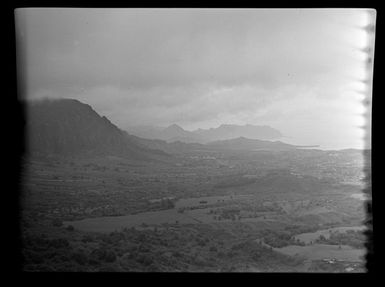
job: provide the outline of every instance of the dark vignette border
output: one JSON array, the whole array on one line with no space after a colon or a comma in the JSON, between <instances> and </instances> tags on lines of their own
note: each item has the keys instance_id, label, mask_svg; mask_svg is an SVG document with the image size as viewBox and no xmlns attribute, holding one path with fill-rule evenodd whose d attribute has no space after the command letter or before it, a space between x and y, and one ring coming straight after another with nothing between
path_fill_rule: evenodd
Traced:
<instances>
[{"instance_id":1,"label":"dark vignette border","mask_svg":"<svg viewBox=\"0 0 385 287\"><path fill-rule=\"evenodd\" d=\"M14 17L14 9L21 7L159 7L180 7L203 8L217 7L228 8L274 8L273 3L254 3L250 1L228 1L224 2L188 1L177 3L161 1L66 1L23 1L19 0L6 3L6 38L3 44L6 48L6 75L5 82L7 87L4 97L3 124L5 128L3 142L7 144L4 154L9 161L2 165L6 168L5 179L10 181L11 188L4 189L5 196L4 205L6 224L5 230L9 233L7 245L11 253L6 262L11 273L16 272L24 275L16 278L42 279L38 274L27 274L22 272L20 229L19 230L20 210L19 204L21 164L25 151L25 110L20 96L23 92L21 86L17 84L18 75L17 64L22 60L16 48L17 40L15 36ZM222 279L226 282L232 279L237 281L240 279L260 279L269 281L278 278L285 280L289 279L298 282L313 282L314 278L318 283L321 278L325 278L325 282L345 283L349 277L356 283L364 283L364 280L372 279L374 274L380 274L379 260L381 249L378 242L382 242L378 229L373 229L374 222L377 222L376 228L380 228L379 213L382 195L379 186L380 173L378 168L380 163L379 134L374 131L379 128L379 122L375 118L379 119L381 112L379 111L381 98L380 86L381 82L381 72L380 63L382 59L381 51L383 50L381 35L383 28L383 14L384 10L369 1L352 1L346 3L339 1L314 1L312 6L305 2L301 3L290 1L280 3L275 3L277 8L374 8L377 14L375 27L367 27L377 34L374 51L368 51L374 55L372 102L365 98L364 103L368 109L372 108L372 126L365 129L371 128L371 133L372 143L372 152L364 151L366 187L363 191L370 196L365 205L367 216L365 224L368 226L366 247L368 251L366 258L368 273L360 275L308 274L242 274L242 278L235 274L140 274L118 275L106 274L74 274L62 273L66 279L91 279L98 282L104 278L111 285L113 277L119 280L124 278L139 280L151 279L155 282L169 282L169 278L180 279L184 282L192 280L204 281L208 279ZM46 273L43 277L47 278L48 283L56 275ZM8 153L11 149L15 154Z\"/></svg>"}]
</instances>

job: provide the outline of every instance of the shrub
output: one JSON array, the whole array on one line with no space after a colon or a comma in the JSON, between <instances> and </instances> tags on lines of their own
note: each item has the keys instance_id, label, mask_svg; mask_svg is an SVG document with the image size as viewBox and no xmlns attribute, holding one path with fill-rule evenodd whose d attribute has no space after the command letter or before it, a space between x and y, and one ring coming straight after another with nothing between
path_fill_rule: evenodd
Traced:
<instances>
[{"instance_id":1,"label":"shrub","mask_svg":"<svg viewBox=\"0 0 385 287\"><path fill-rule=\"evenodd\" d=\"M111 243L113 244L117 244L120 241L125 239L125 237L123 233L117 232L111 232L109 235Z\"/></svg>"},{"instance_id":2,"label":"shrub","mask_svg":"<svg viewBox=\"0 0 385 287\"><path fill-rule=\"evenodd\" d=\"M25 259L27 263L31 262L35 264L39 264L44 262L44 258L43 255L38 252L32 251L33 250L26 252Z\"/></svg>"},{"instance_id":3,"label":"shrub","mask_svg":"<svg viewBox=\"0 0 385 287\"><path fill-rule=\"evenodd\" d=\"M206 245L206 241L203 239L198 238L197 240L197 244L200 246L202 246L202 247Z\"/></svg>"},{"instance_id":4,"label":"shrub","mask_svg":"<svg viewBox=\"0 0 385 287\"><path fill-rule=\"evenodd\" d=\"M54 267L50 265L45 264L41 264L41 265L36 266L34 271L47 272L54 272L56 271Z\"/></svg>"},{"instance_id":5,"label":"shrub","mask_svg":"<svg viewBox=\"0 0 385 287\"><path fill-rule=\"evenodd\" d=\"M102 259L104 258L105 254L105 250L100 248L96 249L95 249L90 253L89 258L90 265L91 264L99 264Z\"/></svg>"},{"instance_id":6,"label":"shrub","mask_svg":"<svg viewBox=\"0 0 385 287\"><path fill-rule=\"evenodd\" d=\"M87 255L85 254L83 250L78 250L72 253L72 259L76 262L81 265L85 265L87 263L88 259Z\"/></svg>"},{"instance_id":7,"label":"shrub","mask_svg":"<svg viewBox=\"0 0 385 287\"><path fill-rule=\"evenodd\" d=\"M53 247L54 248L65 248L69 247L69 243L67 239L61 238L55 238L57 239L53 239L49 241L49 246Z\"/></svg>"},{"instance_id":8,"label":"shrub","mask_svg":"<svg viewBox=\"0 0 385 287\"><path fill-rule=\"evenodd\" d=\"M215 246L211 246L209 250L211 252L217 252L218 250Z\"/></svg>"},{"instance_id":9,"label":"shrub","mask_svg":"<svg viewBox=\"0 0 385 287\"><path fill-rule=\"evenodd\" d=\"M141 255L137 258L137 262L138 262L145 266L149 266L153 263L153 259L151 258L152 257L146 254L143 254Z\"/></svg>"},{"instance_id":10,"label":"shrub","mask_svg":"<svg viewBox=\"0 0 385 287\"><path fill-rule=\"evenodd\" d=\"M115 252L111 250L107 250L105 254L104 261L107 262L111 262L109 263L116 261L116 256Z\"/></svg>"},{"instance_id":11,"label":"shrub","mask_svg":"<svg viewBox=\"0 0 385 287\"><path fill-rule=\"evenodd\" d=\"M116 259L116 254L111 250L107 250L103 248L100 248L93 250L90 255L90 260L92 263L90 264L96 264L100 262L100 261L109 262L114 262Z\"/></svg>"},{"instance_id":12,"label":"shrub","mask_svg":"<svg viewBox=\"0 0 385 287\"><path fill-rule=\"evenodd\" d=\"M68 225L66 228L66 230L70 231L74 231L74 227L72 225Z\"/></svg>"},{"instance_id":13,"label":"shrub","mask_svg":"<svg viewBox=\"0 0 385 287\"><path fill-rule=\"evenodd\" d=\"M116 270L118 269L112 265L103 265L105 266L101 266L98 270L100 272L116 272L120 270Z\"/></svg>"},{"instance_id":14,"label":"shrub","mask_svg":"<svg viewBox=\"0 0 385 287\"><path fill-rule=\"evenodd\" d=\"M138 249L140 252L148 252L150 251L150 247L146 244L141 244Z\"/></svg>"},{"instance_id":15,"label":"shrub","mask_svg":"<svg viewBox=\"0 0 385 287\"><path fill-rule=\"evenodd\" d=\"M147 269L149 272L160 272L161 270L158 266L153 263L149 265Z\"/></svg>"},{"instance_id":16,"label":"shrub","mask_svg":"<svg viewBox=\"0 0 385 287\"><path fill-rule=\"evenodd\" d=\"M83 243L93 242L94 241L92 236L87 234L88 235L84 235L81 240Z\"/></svg>"},{"instance_id":17,"label":"shrub","mask_svg":"<svg viewBox=\"0 0 385 287\"><path fill-rule=\"evenodd\" d=\"M123 254L120 258L121 261L128 261L134 258L135 257L133 253L129 252L127 252Z\"/></svg>"},{"instance_id":18,"label":"shrub","mask_svg":"<svg viewBox=\"0 0 385 287\"><path fill-rule=\"evenodd\" d=\"M102 242L108 244L112 244L112 238L108 235L103 234L101 237Z\"/></svg>"},{"instance_id":19,"label":"shrub","mask_svg":"<svg viewBox=\"0 0 385 287\"><path fill-rule=\"evenodd\" d=\"M175 251L171 254L175 257L181 257L182 255L179 251Z\"/></svg>"},{"instance_id":20,"label":"shrub","mask_svg":"<svg viewBox=\"0 0 385 287\"><path fill-rule=\"evenodd\" d=\"M62 220L61 220L57 218L56 218L52 220L52 225L55 227L61 227L63 224Z\"/></svg>"}]
</instances>

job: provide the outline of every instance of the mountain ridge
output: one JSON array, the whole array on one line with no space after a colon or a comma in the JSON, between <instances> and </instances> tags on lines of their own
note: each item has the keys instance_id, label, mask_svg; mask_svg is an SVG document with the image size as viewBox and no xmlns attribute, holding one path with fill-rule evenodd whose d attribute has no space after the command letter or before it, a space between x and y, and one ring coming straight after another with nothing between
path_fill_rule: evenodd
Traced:
<instances>
[{"instance_id":1,"label":"mountain ridge","mask_svg":"<svg viewBox=\"0 0 385 287\"><path fill-rule=\"evenodd\" d=\"M139 160L149 160L161 156L168 156L165 152L158 150L152 150L134 141L125 135L125 132L120 129L115 125L105 116L101 116L89 105L74 99L44 99L29 101L25 101L26 113L27 153L31 155L58 155L71 156L84 155L88 156L103 155L114 155Z\"/></svg>"},{"instance_id":2,"label":"mountain ridge","mask_svg":"<svg viewBox=\"0 0 385 287\"><path fill-rule=\"evenodd\" d=\"M269 140L278 139L283 137L281 132L267 125L253 125L249 124L243 125L223 124L215 128L204 129L200 128L192 131L188 131L176 124L173 124L165 128L148 126L143 127L137 126L126 129L129 133L139 137L151 139L160 139L168 142L181 141L187 143L203 143L203 144L218 140L225 140L239 137L241 136L252 139Z\"/></svg>"},{"instance_id":3,"label":"mountain ridge","mask_svg":"<svg viewBox=\"0 0 385 287\"><path fill-rule=\"evenodd\" d=\"M47 155L54 154L74 156L78 155L95 156L106 156L113 155L138 160L157 160L161 157L172 159L172 154L183 153L193 153L197 151L221 151L241 150L245 151L264 150L274 151L279 150L292 150L300 147L276 141L253 139L242 136L230 139L224 139L202 143L192 142L186 142L191 133L174 124L166 128L173 137L171 141L160 139L151 139L139 137L119 128L106 117L100 115L89 105L73 99L57 99L55 100L36 100L27 102L27 118L26 125L28 137L27 151L31 154L40 154ZM220 125L221 129L237 129L235 125ZM174 134L175 130L179 134Z\"/></svg>"},{"instance_id":4,"label":"mountain ridge","mask_svg":"<svg viewBox=\"0 0 385 287\"><path fill-rule=\"evenodd\" d=\"M234 139L214 141L207 144L205 144L209 147L215 147L216 149L237 150L292 150L297 149L297 146L284 143L280 141L270 141L254 139L251 139L243 137L239 137Z\"/></svg>"}]
</instances>

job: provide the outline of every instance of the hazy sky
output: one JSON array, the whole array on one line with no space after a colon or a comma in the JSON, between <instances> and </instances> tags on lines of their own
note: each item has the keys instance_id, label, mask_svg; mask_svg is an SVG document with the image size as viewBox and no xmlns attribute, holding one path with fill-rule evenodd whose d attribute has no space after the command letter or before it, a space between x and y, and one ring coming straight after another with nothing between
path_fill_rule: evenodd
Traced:
<instances>
[{"instance_id":1,"label":"hazy sky","mask_svg":"<svg viewBox=\"0 0 385 287\"><path fill-rule=\"evenodd\" d=\"M362 101L367 90L364 82L367 75L365 64L368 56L365 51L369 41L364 28L369 22L369 14L366 10L342 9L291 9L287 10L241 9L37 9L16 10L17 35L26 97L75 98L90 105L99 113L106 116L121 128L137 125L154 125L165 126L176 123L187 129L216 127L222 124L246 124L269 125L280 130L285 136L282 141L298 144L319 144L323 148L362 148L364 131L358 127L364 125Z\"/></svg>"}]
</instances>

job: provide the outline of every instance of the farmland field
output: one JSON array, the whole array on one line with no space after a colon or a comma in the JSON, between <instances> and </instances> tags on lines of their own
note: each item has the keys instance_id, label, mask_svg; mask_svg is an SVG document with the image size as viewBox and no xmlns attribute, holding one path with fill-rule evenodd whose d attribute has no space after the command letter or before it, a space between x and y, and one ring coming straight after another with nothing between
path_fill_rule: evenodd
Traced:
<instances>
[{"instance_id":1,"label":"farmland field","mask_svg":"<svg viewBox=\"0 0 385 287\"><path fill-rule=\"evenodd\" d=\"M256 154L244 158L240 155L224 154L218 157L230 164L219 169L213 158L211 167L186 157L176 158L175 163L140 163L119 158L72 159L54 158L47 160L26 160L23 201L24 235L28 244L25 250L28 270L42 269L94 271L105 269L120 271L147 271L151 270L174 271L296 271L328 270L335 265L322 261L331 257L341 260L342 270L364 270L354 264L363 264L365 251L360 230L365 215L363 201L351 195L359 193L363 186L360 182L346 184L338 182L340 176L337 172L334 179L323 180L317 173L320 167L303 169L301 175L284 168L279 170L276 163L261 165L254 159L260 155ZM45 259L36 255L43 249L68 259ZM306 156L296 160L298 170L306 160ZM329 237L329 230L343 234ZM110 254L103 260L100 254ZM324 241L318 241L323 234ZM309 166L314 164L312 159Z\"/></svg>"},{"instance_id":2,"label":"farmland field","mask_svg":"<svg viewBox=\"0 0 385 287\"><path fill-rule=\"evenodd\" d=\"M305 258L309 260L319 260L327 258L331 259L334 258L338 260L352 262L361 262L365 253L365 249L355 249L349 246L341 246L321 244L315 244L308 246L287 246L280 248L276 248L275 250L284 254L292 256L297 256Z\"/></svg>"},{"instance_id":3,"label":"farmland field","mask_svg":"<svg viewBox=\"0 0 385 287\"><path fill-rule=\"evenodd\" d=\"M166 210L150 212L146 212L132 215L121 216L92 218L76 221L64 222L65 225L73 225L76 229L84 231L101 232L108 232L119 231L124 228L139 227L143 225L152 225L173 224L177 222L183 224L189 224L197 222L192 218L185 214L179 214L176 210L172 209L170 210Z\"/></svg>"}]
</instances>

